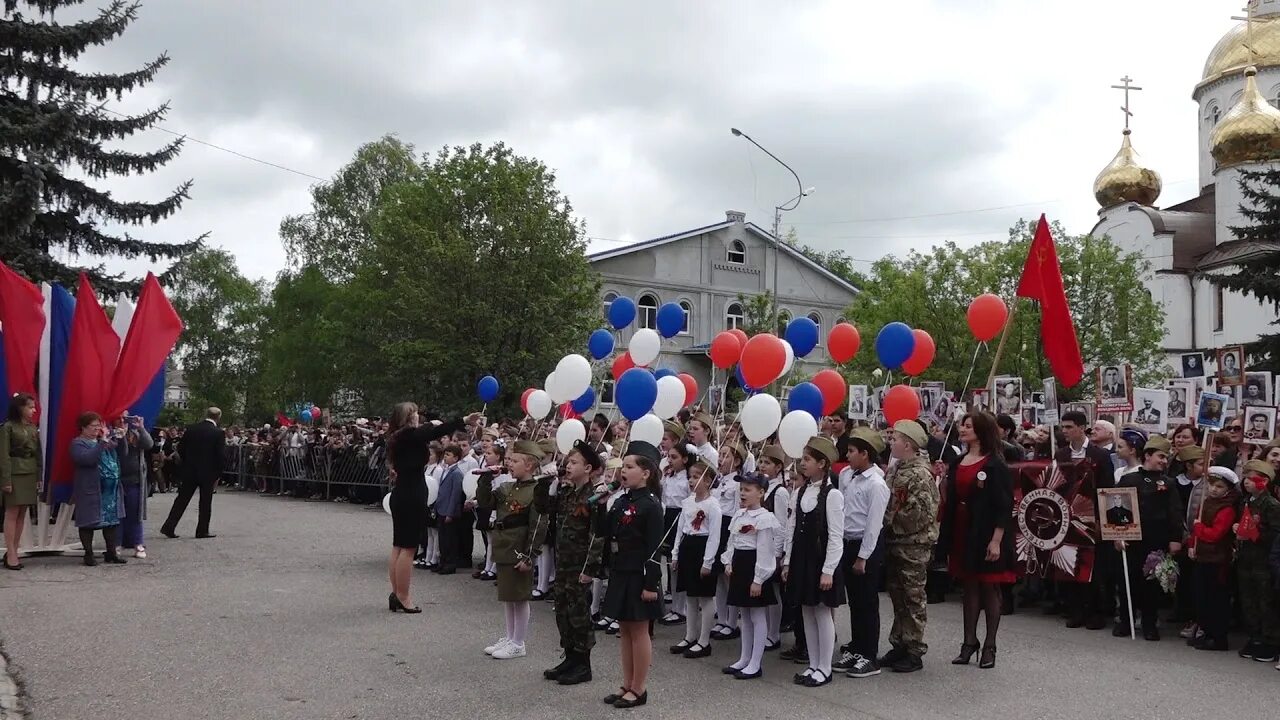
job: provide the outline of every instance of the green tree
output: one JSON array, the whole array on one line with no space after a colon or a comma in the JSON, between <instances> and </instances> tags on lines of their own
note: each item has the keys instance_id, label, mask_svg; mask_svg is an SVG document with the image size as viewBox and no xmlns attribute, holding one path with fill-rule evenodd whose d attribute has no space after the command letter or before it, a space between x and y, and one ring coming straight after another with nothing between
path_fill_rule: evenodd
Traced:
<instances>
[{"instance_id":1,"label":"green tree","mask_svg":"<svg viewBox=\"0 0 1280 720\"><path fill-rule=\"evenodd\" d=\"M825 251L816 249L801 242L795 229L791 227L783 241L799 251L811 260L819 264L837 276L859 288L867 282L867 276L855 269L854 265L856 261L851 258L841 249L836 249Z\"/></svg>"},{"instance_id":2,"label":"green tree","mask_svg":"<svg viewBox=\"0 0 1280 720\"><path fill-rule=\"evenodd\" d=\"M156 125L167 113L168 103L134 117L109 111L107 101L149 84L169 59L164 53L135 71L120 74L79 72L71 63L90 47L104 45L120 36L136 18L139 4L116 0L91 19L64 25L53 21L57 9L81 4L83 0L4 0L0 29L0 257L32 279L73 283L78 271L57 258L55 250L82 256L163 259L183 258L197 248L201 240L179 243L145 242L125 233L113 234L104 227L153 224L175 213L187 198L191 182L184 182L158 202L120 200L88 183L93 180L153 172L176 157L183 144L181 137L150 153L104 148L105 142L123 140ZM109 295L138 283L107 273L101 264L89 269L97 289Z\"/></svg>"},{"instance_id":3,"label":"green tree","mask_svg":"<svg viewBox=\"0 0 1280 720\"><path fill-rule=\"evenodd\" d=\"M264 318L263 356L263 382L266 388L265 395L274 402L273 410L280 410L302 402L312 402L327 408L343 383L345 373L351 379L366 373L380 343L374 342L354 352L344 351L342 300L344 287L329 280L319 268L309 265L297 270L281 272L270 294L269 306Z\"/></svg>"},{"instance_id":4,"label":"green tree","mask_svg":"<svg viewBox=\"0 0 1280 720\"><path fill-rule=\"evenodd\" d=\"M924 379L945 381L949 390L962 388L977 346L966 324L966 310L973 297L988 291L1012 300L1036 225L1023 219L1011 229L1009 242L988 242L966 249L949 242L924 253L912 252L904 260L889 256L874 263L858 297L847 312L862 332L863 348L845 370L849 379L867 383L878 362L874 348L875 335L887 322L900 321L929 332L937 347L936 359ZM1159 383L1166 373L1160 344L1164 312L1148 293L1142 281L1150 266L1137 254L1124 254L1106 238L1069 235L1055 223L1053 231L1086 371L1104 362L1130 362L1138 384ZM1020 300L998 373L1021 376L1033 384L1053 374L1040 349L1040 313L1033 302ZM984 385L992 363L996 342L980 354L967 390ZM1089 373L1077 388L1062 395L1069 399L1091 392L1093 381Z\"/></svg>"},{"instance_id":5,"label":"green tree","mask_svg":"<svg viewBox=\"0 0 1280 720\"><path fill-rule=\"evenodd\" d=\"M331 280L350 280L361 250L372 241L372 223L387 187L421 177L421 169L415 157L413 146L389 135L360 147L352 161L343 167L331 181L313 186L311 212L287 217L280 224L280 235L291 264L296 267L312 266Z\"/></svg>"},{"instance_id":6,"label":"green tree","mask_svg":"<svg viewBox=\"0 0 1280 720\"><path fill-rule=\"evenodd\" d=\"M498 410L514 410L522 388L540 383L562 355L580 348L591 329L598 324L598 278L585 259L585 236L569 202L555 187L555 175L536 159L521 157L502 145L447 148L423 162L420 177L385 189L374 224L373 241L361 249L341 311L349 347L362 348L358 376L349 379L348 388L359 392L371 406L385 408L395 401L413 397L443 411L476 407L475 382L486 373L493 373L504 386Z\"/></svg>"},{"instance_id":7,"label":"green tree","mask_svg":"<svg viewBox=\"0 0 1280 720\"><path fill-rule=\"evenodd\" d=\"M247 413L260 418L264 400L261 386L257 381L261 364L262 323L265 306L263 287L241 275L231 254L221 249L203 248L175 264L171 271L170 297L186 328L175 351L190 389L189 407L217 406L225 410L230 421L241 421Z\"/></svg>"},{"instance_id":8,"label":"green tree","mask_svg":"<svg viewBox=\"0 0 1280 720\"><path fill-rule=\"evenodd\" d=\"M1251 296L1280 312L1280 235L1280 170L1271 169L1258 171L1242 170L1239 182L1243 202L1239 208L1249 224L1230 228L1235 240L1251 242L1254 251L1247 263L1228 275L1206 274L1205 278L1224 288ZM1249 369L1280 373L1280 333L1265 333L1247 347L1250 358Z\"/></svg>"}]
</instances>

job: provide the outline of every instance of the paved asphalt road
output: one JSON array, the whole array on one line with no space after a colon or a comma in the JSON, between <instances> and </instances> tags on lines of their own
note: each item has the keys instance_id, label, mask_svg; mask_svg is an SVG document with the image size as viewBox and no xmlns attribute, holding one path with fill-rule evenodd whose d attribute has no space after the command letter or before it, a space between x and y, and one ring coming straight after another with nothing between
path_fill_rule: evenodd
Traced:
<instances>
[{"instance_id":1,"label":"paved asphalt road","mask_svg":"<svg viewBox=\"0 0 1280 720\"><path fill-rule=\"evenodd\" d=\"M599 701L617 685L617 640L600 634L594 683L564 689L542 680L539 672L557 661L556 632L549 604L535 607L529 658L496 662L480 652L502 629L502 616L493 587L460 574L446 579L416 570L414 597L426 610L419 616L388 613L386 560L391 518L360 507L261 497L225 491L215 496L214 540L193 540L194 505L174 541L154 534L173 496L157 496L150 502L149 559L111 567L84 568L77 557L30 559L24 572L0 574L0 635L10 656L22 668L36 717L46 720L105 718L148 720L275 718L597 718L620 714ZM831 718L1272 718L1280 704L1280 672L1234 655L1191 650L1175 637L1159 643L1113 639L1108 632L1071 631L1033 611L1003 619L998 669L987 671L947 664L960 643L960 609L955 602L930 607L929 641L933 647L922 673L837 681L817 690L791 684L796 667L769 656L762 681L733 681L718 671L737 656L736 640L701 662L672 657L663 651L676 637L676 628L659 629L649 706L632 711L647 717L702 719ZM838 627L847 638L847 617Z\"/></svg>"}]
</instances>

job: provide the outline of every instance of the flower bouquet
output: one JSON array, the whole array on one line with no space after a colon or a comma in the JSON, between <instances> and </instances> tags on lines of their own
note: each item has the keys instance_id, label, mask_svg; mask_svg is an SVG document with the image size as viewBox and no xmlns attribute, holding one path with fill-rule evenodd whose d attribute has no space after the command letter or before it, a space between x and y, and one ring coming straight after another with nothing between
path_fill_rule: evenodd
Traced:
<instances>
[{"instance_id":1,"label":"flower bouquet","mask_svg":"<svg viewBox=\"0 0 1280 720\"><path fill-rule=\"evenodd\" d=\"M1148 554L1144 562L1143 570L1145 578L1157 581L1163 591L1167 594L1173 594L1176 589L1179 577L1179 568L1173 557L1164 551L1156 550Z\"/></svg>"}]
</instances>

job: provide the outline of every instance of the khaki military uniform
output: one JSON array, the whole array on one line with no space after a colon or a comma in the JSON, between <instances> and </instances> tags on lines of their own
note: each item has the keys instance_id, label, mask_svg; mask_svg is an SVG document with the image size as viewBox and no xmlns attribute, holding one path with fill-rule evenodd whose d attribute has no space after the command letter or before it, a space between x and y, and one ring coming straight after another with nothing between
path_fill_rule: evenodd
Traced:
<instances>
[{"instance_id":1,"label":"khaki military uniform","mask_svg":"<svg viewBox=\"0 0 1280 720\"><path fill-rule=\"evenodd\" d=\"M495 515L490 535L493 551L493 558L498 568L498 600L504 602L520 602L532 599L533 581L532 566L536 550L542 546L547 530L546 506L540 498L545 496L545 485L550 479L514 481L502 484L496 489L492 487L493 475L486 473L480 477L477 488L476 501L479 509L493 511ZM523 571L517 570L516 565L522 562L528 567Z\"/></svg>"},{"instance_id":2,"label":"khaki military uniform","mask_svg":"<svg viewBox=\"0 0 1280 720\"><path fill-rule=\"evenodd\" d=\"M884 522L886 533L886 589L894 608L894 618L889 637L890 644L917 657L923 656L927 651L924 634L927 617L926 585L928 568L938 536L939 491L928 463L922 456L898 462L886 479L892 493Z\"/></svg>"}]
</instances>

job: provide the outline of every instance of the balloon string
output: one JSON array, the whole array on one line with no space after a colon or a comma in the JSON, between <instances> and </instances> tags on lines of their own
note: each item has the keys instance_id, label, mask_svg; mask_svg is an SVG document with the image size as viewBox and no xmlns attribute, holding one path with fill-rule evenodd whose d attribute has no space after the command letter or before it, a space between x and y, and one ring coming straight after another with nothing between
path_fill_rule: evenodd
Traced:
<instances>
[{"instance_id":1,"label":"balloon string","mask_svg":"<svg viewBox=\"0 0 1280 720\"><path fill-rule=\"evenodd\" d=\"M975 349L970 368L960 392L961 401L963 401L963 395L972 379L979 353L982 348L986 347L986 341L979 342ZM952 428L955 422L955 415L953 411L944 429L943 438L944 445L947 442Z\"/></svg>"}]
</instances>

